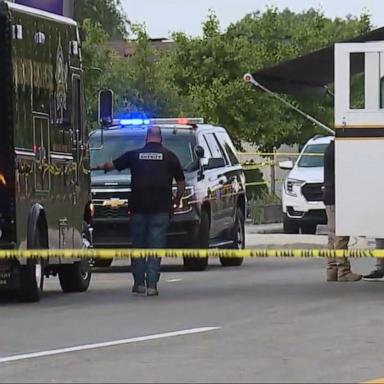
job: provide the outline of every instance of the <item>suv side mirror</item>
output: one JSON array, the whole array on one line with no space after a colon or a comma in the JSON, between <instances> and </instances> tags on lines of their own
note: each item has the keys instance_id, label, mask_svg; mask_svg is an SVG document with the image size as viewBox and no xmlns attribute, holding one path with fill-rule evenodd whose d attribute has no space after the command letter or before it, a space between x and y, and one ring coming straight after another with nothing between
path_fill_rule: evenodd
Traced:
<instances>
[{"instance_id":1,"label":"suv side mirror","mask_svg":"<svg viewBox=\"0 0 384 384\"><path fill-rule=\"evenodd\" d=\"M196 145L194 149L196 156L200 159L204 158L205 152L204 148L202 146L198 145Z\"/></svg>"},{"instance_id":2,"label":"suv side mirror","mask_svg":"<svg viewBox=\"0 0 384 384\"><path fill-rule=\"evenodd\" d=\"M111 125L113 121L113 91L111 90L101 90L99 92L98 103L99 101L98 109L98 113L99 123L101 123L102 127L105 127Z\"/></svg>"},{"instance_id":3,"label":"suv side mirror","mask_svg":"<svg viewBox=\"0 0 384 384\"><path fill-rule=\"evenodd\" d=\"M213 169L224 167L225 167L225 160L222 158L210 158L208 161L207 165L204 166L204 169L208 170Z\"/></svg>"},{"instance_id":4,"label":"suv side mirror","mask_svg":"<svg viewBox=\"0 0 384 384\"><path fill-rule=\"evenodd\" d=\"M293 162L292 160L289 160L285 161L279 162L279 167L284 170L292 170L294 166Z\"/></svg>"}]
</instances>

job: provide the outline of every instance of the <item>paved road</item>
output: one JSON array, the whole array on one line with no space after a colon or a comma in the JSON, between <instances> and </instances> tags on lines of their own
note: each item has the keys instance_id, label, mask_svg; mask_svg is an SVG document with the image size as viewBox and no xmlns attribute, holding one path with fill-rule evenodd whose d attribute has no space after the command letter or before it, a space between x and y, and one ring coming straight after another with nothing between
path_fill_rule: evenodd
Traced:
<instances>
[{"instance_id":1,"label":"paved road","mask_svg":"<svg viewBox=\"0 0 384 384\"><path fill-rule=\"evenodd\" d=\"M384 283L328 284L324 282L323 260L261 259L248 261L240 268L223 269L213 260L208 271L201 273L185 273L177 262L167 261L161 284L161 296L157 298L137 297L130 293L130 277L119 269L113 273L99 273L95 275L89 292L85 294L62 295L57 280L49 280L43 301L39 304L25 305L5 301L0 304L0 382L259 382L359 382L384 376L384 365L381 357L384 310ZM107 347L95 346L87 350L1 363L3 358L36 352L50 353L54 350L70 347L121 340L126 339L124 344ZM354 260L355 270L366 272L372 267L372 260ZM198 332L201 327L219 328L204 332L168 337L163 333L179 331ZM131 338L152 335L162 338L143 341ZM292 238L292 242L300 244L300 238Z\"/></svg>"}]
</instances>

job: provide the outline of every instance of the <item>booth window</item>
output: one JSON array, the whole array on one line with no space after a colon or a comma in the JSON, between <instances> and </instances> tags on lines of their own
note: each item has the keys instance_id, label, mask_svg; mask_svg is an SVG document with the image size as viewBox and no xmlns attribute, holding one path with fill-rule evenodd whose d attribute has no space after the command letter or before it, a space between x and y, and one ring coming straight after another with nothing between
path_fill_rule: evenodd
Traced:
<instances>
[{"instance_id":1,"label":"booth window","mask_svg":"<svg viewBox=\"0 0 384 384\"><path fill-rule=\"evenodd\" d=\"M365 109L365 53L351 53L350 56L350 108L352 110Z\"/></svg>"}]
</instances>

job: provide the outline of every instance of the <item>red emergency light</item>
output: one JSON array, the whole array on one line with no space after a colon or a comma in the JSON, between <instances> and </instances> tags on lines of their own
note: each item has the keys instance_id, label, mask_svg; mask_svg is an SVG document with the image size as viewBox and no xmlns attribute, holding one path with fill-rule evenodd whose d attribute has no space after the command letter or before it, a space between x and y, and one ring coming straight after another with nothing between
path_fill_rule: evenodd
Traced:
<instances>
[{"instance_id":1,"label":"red emergency light","mask_svg":"<svg viewBox=\"0 0 384 384\"><path fill-rule=\"evenodd\" d=\"M181 125L188 125L189 123L189 119L187 118L179 118L177 123Z\"/></svg>"}]
</instances>

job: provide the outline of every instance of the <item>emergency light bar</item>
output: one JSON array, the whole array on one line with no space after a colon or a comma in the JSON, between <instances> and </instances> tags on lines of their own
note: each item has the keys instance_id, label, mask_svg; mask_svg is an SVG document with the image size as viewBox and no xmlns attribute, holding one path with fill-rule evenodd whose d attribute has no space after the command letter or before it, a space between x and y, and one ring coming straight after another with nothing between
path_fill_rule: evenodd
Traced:
<instances>
[{"instance_id":1,"label":"emergency light bar","mask_svg":"<svg viewBox=\"0 0 384 384\"><path fill-rule=\"evenodd\" d=\"M191 125L204 124L204 119L202 118L192 118L182 117L180 118L164 118L152 119L150 120L151 124L156 125L168 124L175 125Z\"/></svg>"},{"instance_id":2,"label":"emergency light bar","mask_svg":"<svg viewBox=\"0 0 384 384\"><path fill-rule=\"evenodd\" d=\"M133 126L154 125L167 125L165 124L174 125L191 125L204 124L204 118L187 118L181 117L183 118L158 118L154 119L140 118L126 118L118 120L113 121L123 126Z\"/></svg>"}]
</instances>

